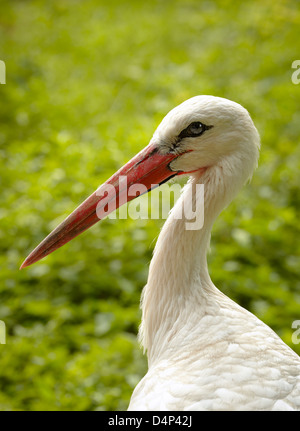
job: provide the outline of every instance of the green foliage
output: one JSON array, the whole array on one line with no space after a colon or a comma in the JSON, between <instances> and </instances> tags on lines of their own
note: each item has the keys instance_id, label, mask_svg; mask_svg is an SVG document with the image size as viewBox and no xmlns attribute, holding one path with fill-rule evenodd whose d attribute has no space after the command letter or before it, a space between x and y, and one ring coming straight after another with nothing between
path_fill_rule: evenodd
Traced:
<instances>
[{"instance_id":1,"label":"green foliage","mask_svg":"<svg viewBox=\"0 0 300 431\"><path fill-rule=\"evenodd\" d=\"M260 163L252 182L220 217L213 230L210 264L212 279L221 290L266 322L299 354L300 345L291 344L292 322L300 317L300 291L299 222L300 116L299 105L300 85L293 85L291 64L299 55L300 3L294 0L233 1L157 0L151 2L85 1L58 0L47 3L40 0L2 1L0 21L0 59L5 61L7 70L6 85L0 85L1 218L0 233L0 317L7 325L7 344L0 346L0 410L115 410L126 409L133 388L146 371L146 361L135 339L140 319L139 297L146 280L153 247L163 221L151 220L105 220L41 262L23 271L18 269L25 256L68 214L101 183L148 142L155 128L166 113L177 104L197 94L213 94L237 101L249 110L261 134L262 146Z\"/></svg>"}]
</instances>

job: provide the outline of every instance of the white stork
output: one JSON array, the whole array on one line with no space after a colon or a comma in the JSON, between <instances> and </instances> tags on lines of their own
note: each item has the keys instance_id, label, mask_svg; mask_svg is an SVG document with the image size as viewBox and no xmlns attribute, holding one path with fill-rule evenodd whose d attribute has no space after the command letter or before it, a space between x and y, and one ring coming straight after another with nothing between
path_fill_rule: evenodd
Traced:
<instances>
[{"instance_id":1,"label":"white stork","mask_svg":"<svg viewBox=\"0 0 300 431\"><path fill-rule=\"evenodd\" d=\"M259 135L247 111L240 105L226 99L210 96L197 96L186 101L169 112L155 132L148 146L123 167L85 201L38 246L27 258L21 267L27 266L42 258L70 240L108 214L105 208L110 205L112 209L133 198L126 195L130 185L139 183L145 185L149 191L152 184L160 184L177 175L184 173L191 175L184 191L171 212L159 236L150 267L148 281L142 295L142 321L140 331L140 340L148 355L149 370L133 392L128 410L300 410L300 358L270 328L252 314L231 300L216 288L209 275L206 255L209 244L212 226L217 216L230 202L252 174L258 159L260 143ZM188 198L192 195L193 203L197 202L197 183L204 184L204 226L197 230L186 230L186 218L180 216L183 205L192 205ZM120 176L127 176L127 184L123 188L118 182ZM105 192L108 184L113 185L117 193Z\"/></svg>"}]
</instances>

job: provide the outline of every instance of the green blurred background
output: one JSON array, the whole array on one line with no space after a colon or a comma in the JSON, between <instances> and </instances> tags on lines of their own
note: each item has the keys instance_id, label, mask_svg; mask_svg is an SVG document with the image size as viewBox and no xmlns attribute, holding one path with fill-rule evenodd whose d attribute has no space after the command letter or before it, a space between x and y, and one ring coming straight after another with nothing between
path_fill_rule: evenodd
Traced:
<instances>
[{"instance_id":1,"label":"green blurred background","mask_svg":"<svg viewBox=\"0 0 300 431\"><path fill-rule=\"evenodd\" d=\"M146 361L136 339L140 319L139 298L147 277L149 263L162 220L105 220L39 263L22 271L18 269L25 256L67 215L119 167L147 144L160 120L171 108L188 98L200 94L212 94L237 101L248 109L261 135L262 145L260 163L251 184L245 187L234 202L219 218L214 227L209 261L212 280L222 291L270 325L291 348L300 353L300 344L292 344L292 322L300 318L300 263L299 250L300 86L292 83L292 62L300 57L300 1L205 1L193 0L175 1L159 0L147 2L135 1L58 0L50 2L38 1L0 1L0 59L5 61L7 70L6 85L0 85L1 218L0 231L0 318L7 326L7 345L0 345L0 410L121 410L127 408L131 392L146 370Z\"/></svg>"}]
</instances>

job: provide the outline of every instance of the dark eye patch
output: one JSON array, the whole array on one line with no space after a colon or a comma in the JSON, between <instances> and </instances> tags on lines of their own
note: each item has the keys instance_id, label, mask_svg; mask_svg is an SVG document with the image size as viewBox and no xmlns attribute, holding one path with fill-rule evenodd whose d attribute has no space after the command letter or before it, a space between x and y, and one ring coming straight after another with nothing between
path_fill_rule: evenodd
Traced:
<instances>
[{"instance_id":1,"label":"dark eye patch","mask_svg":"<svg viewBox=\"0 0 300 431\"><path fill-rule=\"evenodd\" d=\"M213 127L214 126L208 126L200 122L192 122L189 126L182 130L178 137L181 139L188 137L196 137L201 135L207 130Z\"/></svg>"}]
</instances>

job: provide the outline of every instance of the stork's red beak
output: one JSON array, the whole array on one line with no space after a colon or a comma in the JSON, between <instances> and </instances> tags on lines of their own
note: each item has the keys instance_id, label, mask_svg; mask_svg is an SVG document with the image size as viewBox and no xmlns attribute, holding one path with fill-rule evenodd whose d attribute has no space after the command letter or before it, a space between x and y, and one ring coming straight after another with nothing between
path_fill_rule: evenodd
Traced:
<instances>
[{"instance_id":1,"label":"stork's red beak","mask_svg":"<svg viewBox=\"0 0 300 431\"><path fill-rule=\"evenodd\" d=\"M69 241L87 229L123 204L133 199L138 196L128 196L128 189L134 184L143 184L147 190L151 190L151 186L161 184L176 175L183 172L175 172L170 169L169 163L178 156L174 154L161 155L158 150L158 147L151 143L133 158L92 194L36 247L21 265L20 269L30 265L43 258ZM120 185L120 177L126 177L127 181Z\"/></svg>"}]
</instances>

